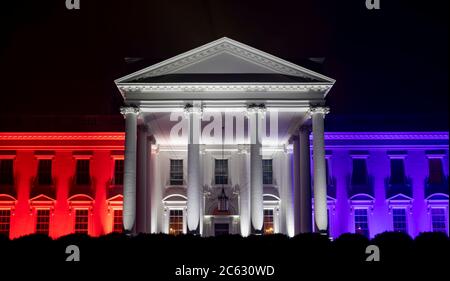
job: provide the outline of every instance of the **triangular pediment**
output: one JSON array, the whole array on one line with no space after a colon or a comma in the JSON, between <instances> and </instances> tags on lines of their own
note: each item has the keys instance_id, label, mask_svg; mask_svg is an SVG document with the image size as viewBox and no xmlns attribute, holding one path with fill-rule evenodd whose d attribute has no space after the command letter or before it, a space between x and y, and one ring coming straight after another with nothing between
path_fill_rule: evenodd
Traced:
<instances>
[{"instance_id":1,"label":"triangular pediment","mask_svg":"<svg viewBox=\"0 0 450 281\"><path fill-rule=\"evenodd\" d=\"M224 37L217 40L136 72L116 80L116 84L143 84L162 83L223 82L268 82L291 83L334 83L333 79L289 62L231 39Z\"/></svg>"}]
</instances>

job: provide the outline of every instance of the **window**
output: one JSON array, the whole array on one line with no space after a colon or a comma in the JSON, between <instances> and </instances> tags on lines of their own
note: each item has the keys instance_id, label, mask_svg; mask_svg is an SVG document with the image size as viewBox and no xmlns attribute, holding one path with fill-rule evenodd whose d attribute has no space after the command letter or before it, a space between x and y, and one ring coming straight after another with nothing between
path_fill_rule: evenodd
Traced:
<instances>
[{"instance_id":1,"label":"window","mask_svg":"<svg viewBox=\"0 0 450 281\"><path fill-rule=\"evenodd\" d=\"M113 213L113 232L117 232L121 233L123 229L123 210L121 209L115 209Z\"/></svg>"},{"instance_id":2,"label":"window","mask_svg":"<svg viewBox=\"0 0 450 281\"><path fill-rule=\"evenodd\" d=\"M80 233L87 234L88 232L89 212L89 210L85 209L76 209L75 212L75 233Z\"/></svg>"},{"instance_id":3,"label":"window","mask_svg":"<svg viewBox=\"0 0 450 281\"><path fill-rule=\"evenodd\" d=\"M354 160L353 158L353 168L351 181L352 185L364 185L368 183L367 179L368 177L367 172L366 159L355 158Z\"/></svg>"},{"instance_id":4,"label":"window","mask_svg":"<svg viewBox=\"0 0 450 281\"><path fill-rule=\"evenodd\" d=\"M13 160L11 159L0 159L0 184L11 185L13 184Z\"/></svg>"},{"instance_id":5,"label":"window","mask_svg":"<svg viewBox=\"0 0 450 281\"><path fill-rule=\"evenodd\" d=\"M50 185L52 182L52 160L50 159L40 159L38 163L38 184L41 185Z\"/></svg>"},{"instance_id":6,"label":"window","mask_svg":"<svg viewBox=\"0 0 450 281\"><path fill-rule=\"evenodd\" d=\"M181 159L171 159L170 162L170 185L182 185L183 183L183 160Z\"/></svg>"},{"instance_id":7,"label":"window","mask_svg":"<svg viewBox=\"0 0 450 281\"><path fill-rule=\"evenodd\" d=\"M85 185L90 183L90 160L86 159L78 159L76 163L76 184L79 185Z\"/></svg>"},{"instance_id":8,"label":"window","mask_svg":"<svg viewBox=\"0 0 450 281\"><path fill-rule=\"evenodd\" d=\"M368 210L366 209L355 209L354 211L355 229L355 233L361 234L367 237L369 237L368 215Z\"/></svg>"},{"instance_id":9,"label":"window","mask_svg":"<svg viewBox=\"0 0 450 281\"><path fill-rule=\"evenodd\" d=\"M393 218L393 230L396 231L401 232L408 233L407 224L407 216L406 209L404 208L395 208L392 210Z\"/></svg>"},{"instance_id":10,"label":"window","mask_svg":"<svg viewBox=\"0 0 450 281\"><path fill-rule=\"evenodd\" d=\"M0 235L6 235L7 237L9 236L10 228L10 221L11 211L8 209L1 209L0 212Z\"/></svg>"},{"instance_id":11,"label":"window","mask_svg":"<svg viewBox=\"0 0 450 281\"><path fill-rule=\"evenodd\" d=\"M48 235L49 234L50 218L50 210L48 209L39 209L35 212L37 213L36 222L36 233L40 234L44 234Z\"/></svg>"},{"instance_id":12,"label":"window","mask_svg":"<svg viewBox=\"0 0 450 281\"><path fill-rule=\"evenodd\" d=\"M183 232L183 210L170 210L169 217L169 234L174 235L182 234Z\"/></svg>"},{"instance_id":13,"label":"window","mask_svg":"<svg viewBox=\"0 0 450 281\"><path fill-rule=\"evenodd\" d=\"M432 208L431 211L431 215L432 231L435 232L442 232L447 233L447 227L446 222L447 224L445 213L445 209L443 208Z\"/></svg>"},{"instance_id":14,"label":"window","mask_svg":"<svg viewBox=\"0 0 450 281\"><path fill-rule=\"evenodd\" d=\"M274 232L274 213L273 209L264 209L264 234L273 234Z\"/></svg>"},{"instance_id":15,"label":"window","mask_svg":"<svg viewBox=\"0 0 450 281\"><path fill-rule=\"evenodd\" d=\"M228 182L228 160L226 159L215 159L215 184L227 184Z\"/></svg>"},{"instance_id":16,"label":"window","mask_svg":"<svg viewBox=\"0 0 450 281\"><path fill-rule=\"evenodd\" d=\"M272 159L266 159L268 160L263 160L263 184L272 184L273 182L273 172L272 163Z\"/></svg>"},{"instance_id":17,"label":"window","mask_svg":"<svg viewBox=\"0 0 450 281\"><path fill-rule=\"evenodd\" d=\"M401 159L395 158L390 160L390 179L389 183L393 185L398 185L405 184L405 174L404 159Z\"/></svg>"},{"instance_id":18,"label":"window","mask_svg":"<svg viewBox=\"0 0 450 281\"><path fill-rule=\"evenodd\" d=\"M443 184L444 180L444 176L442 164L442 159L440 158L431 158L428 160L429 166L429 184L435 184L440 185L438 184Z\"/></svg>"},{"instance_id":19,"label":"window","mask_svg":"<svg viewBox=\"0 0 450 281\"><path fill-rule=\"evenodd\" d=\"M114 185L123 185L124 175L124 160L122 159L116 159L114 162L114 179L113 181Z\"/></svg>"}]
</instances>

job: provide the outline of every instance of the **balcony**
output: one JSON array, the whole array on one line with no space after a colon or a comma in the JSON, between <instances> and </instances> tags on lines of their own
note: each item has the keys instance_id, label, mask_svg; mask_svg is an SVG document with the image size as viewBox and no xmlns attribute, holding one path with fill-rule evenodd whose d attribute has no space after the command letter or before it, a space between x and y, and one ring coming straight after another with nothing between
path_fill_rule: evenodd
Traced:
<instances>
[{"instance_id":1,"label":"balcony","mask_svg":"<svg viewBox=\"0 0 450 281\"><path fill-rule=\"evenodd\" d=\"M426 198L433 194L440 193L446 194L449 195L449 186L448 177L444 177L442 180L442 182L430 182L430 180L428 176L425 180L425 185L424 183L425 189L425 196Z\"/></svg>"},{"instance_id":2,"label":"balcony","mask_svg":"<svg viewBox=\"0 0 450 281\"><path fill-rule=\"evenodd\" d=\"M358 183L352 183L351 177L350 175L347 179L348 185L348 196L349 198L357 194L367 194L373 197L374 195L373 181L373 177L369 176L367 178L366 182Z\"/></svg>"},{"instance_id":3,"label":"balcony","mask_svg":"<svg viewBox=\"0 0 450 281\"><path fill-rule=\"evenodd\" d=\"M113 197L123 193L123 184L120 184L113 179L111 179L107 187L107 198L113 198Z\"/></svg>"},{"instance_id":4,"label":"balcony","mask_svg":"<svg viewBox=\"0 0 450 281\"><path fill-rule=\"evenodd\" d=\"M6 194L11 196L15 198L17 198L17 194L15 186L13 182L9 183L0 183L0 194Z\"/></svg>"},{"instance_id":5,"label":"balcony","mask_svg":"<svg viewBox=\"0 0 450 281\"><path fill-rule=\"evenodd\" d=\"M38 196L41 195L41 194L53 199L56 199L56 186L55 181L53 178L43 181L41 178L41 180L37 177L31 179L30 199Z\"/></svg>"},{"instance_id":6,"label":"balcony","mask_svg":"<svg viewBox=\"0 0 450 281\"><path fill-rule=\"evenodd\" d=\"M399 181L395 182L391 179L393 178L388 178L385 180L386 194L386 198L391 198L396 195L401 194L402 194L411 198L412 198L412 188L411 179L407 177L405 177L402 181L398 182Z\"/></svg>"},{"instance_id":7,"label":"balcony","mask_svg":"<svg viewBox=\"0 0 450 281\"><path fill-rule=\"evenodd\" d=\"M81 180L74 177L71 181L71 185L69 189L69 195L68 193L69 198L77 194L82 194L87 195L93 198L95 197L95 191L93 187L94 186L92 178L88 178Z\"/></svg>"}]
</instances>

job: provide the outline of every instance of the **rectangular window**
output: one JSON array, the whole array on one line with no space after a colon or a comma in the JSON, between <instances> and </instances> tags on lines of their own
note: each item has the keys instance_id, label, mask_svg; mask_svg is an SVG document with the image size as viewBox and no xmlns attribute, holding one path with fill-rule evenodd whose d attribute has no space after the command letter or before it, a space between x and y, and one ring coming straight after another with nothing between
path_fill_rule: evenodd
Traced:
<instances>
[{"instance_id":1,"label":"rectangular window","mask_svg":"<svg viewBox=\"0 0 450 281\"><path fill-rule=\"evenodd\" d=\"M40 159L38 162L38 184L41 185L48 185L52 184L52 160L50 159Z\"/></svg>"},{"instance_id":2,"label":"rectangular window","mask_svg":"<svg viewBox=\"0 0 450 281\"><path fill-rule=\"evenodd\" d=\"M39 209L35 212L37 213L36 222L36 233L40 234L44 234L48 235L49 234L50 218L50 210L48 209Z\"/></svg>"},{"instance_id":3,"label":"rectangular window","mask_svg":"<svg viewBox=\"0 0 450 281\"><path fill-rule=\"evenodd\" d=\"M170 210L169 217L169 234L174 235L182 234L183 232L183 210Z\"/></svg>"},{"instance_id":4,"label":"rectangular window","mask_svg":"<svg viewBox=\"0 0 450 281\"><path fill-rule=\"evenodd\" d=\"M273 184L273 174L272 159L264 159L263 162L263 184Z\"/></svg>"},{"instance_id":5,"label":"rectangular window","mask_svg":"<svg viewBox=\"0 0 450 281\"><path fill-rule=\"evenodd\" d=\"M85 185L90 184L90 160L88 159L78 159L76 163L76 184L79 185Z\"/></svg>"},{"instance_id":6,"label":"rectangular window","mask_svg":"<svg viewBox=\"0 0 450 281\"><path fill-rule=\"evenodd\" d=\"M355 229L355 233L361 234L367 237L369 237L368 215L368 210L366 209L355 209L354 212Z\"/></svg>"},{"instance_id":7,"label":"rectangular window","mask_svg":"<svg viewBox=\"0 0 450 281\"><path fill-rule=\"evenodd\" d=\"M274 232L274 214L273 209L264 209L264 234L273 234Z\"/></svg>"},{"instance_id":8,"label":"rectangular window","mask_svg":"<svg viewBox=\"0 0 450 281\"><path fill-rule=\"evenodd\" d=\"M0 235L4 235L8 237L9 237L10 227L10 223L11 211L8 209L1 209L0 212Z\"/></svg>"},{"instance_id":9,"label":"rectangular window","mask_svg":"<svg viewBox=\"0 0 450 281\"><path fill-rule=\"evenodd\" d=\"M353 168L351 181L352 185L364 185L368 183L368 175L367 170L366 159L355 158L354 160L353 158Z\"/></svg>"},{"instance_id":10,"label":"rectangular window","mask_svg":"<svg viewBox=\"0 0 450 281\"><path fill-rule=\"evenodd\" d=\"M390 160L390 184L397 185L405 184L405 173L404 160L395 158Z\"/></svg>"},{"instance_id":11,"label":"rectangular window","mask_svg":"<svg viewBox=\"0 0 450 281\"><path fill-rule=\"evenodd\" d=\"M396 231L406 233L408 233L407 226L407 216L406 209L402 208L395 208L392 210L393 218L393 230Z\"/></svg>"},{"instance_id":12,"label":"rectangular window","mask_svg":"<svg viewBox=\"0 0 450 281\"><path fill-rule=\"evenodd\" d=\"M447 223L446 219L445 210L444 208L433 208L432 207L431 212L432 232L442 232L447 233Z\"/></svg>"},{"instance_id":13,"label":"rectangular window","mask_svg":"<svg viewBox=\"0 0 450 281\"><path fill-rule=\"evenodd\" d=\"M114 162L114 181L113 181L115 185L123 185L124 175L124 160L122 159L116 159Z\"/></svg>"},{"instance_id":14,"label":"rectangular window","mask_svg":"<svg viewBox=\"0 0 450 281\"><path fill-rule=\"evenodd\" d=\"M429 164L429 184L435 184L440 185L438 184L443 184L444 180L444 176L442 164L442 159L438 158L431 158L428 160Z\"/></svg>"},{"instance_id":15,"label":"rectangular window","mask_svg":"<svg viewBox=\"0 0 450 281\"><path fill-rule=\"evenodd\" d=\"M75 212L75 233L77 233L88 234L89 216L89 210L85 209L76 209Z\"/></svg>"},{"instance_id":16,"label":"rectangular window","mask_svg":"<svg viewBox=\"0 0 450 281\"><path fill-rule=\"evenodd\" d=\"M9 185L13 185L13 160L11 159L0 159L0 184Z\"/></svg>"},{"instance_id":17,"label":"rectangular window","mask_svg":"<svg viewBox=\"0 0 450 281\"><path fill-rule=\"evenodd\" d=\"M183 185L183 160L181 159L171 159L170 162L170 185Z\"/></svg>"},{"instance_id":18,"label":"rectangular window","mask_svg":"<svg viewBox=\"0 0 450 281\"><path fill-rule=\"evenodd\" d=\"M117 232L121 233L123 229L123 210L119 209L115 210L114 209L113 216L113 232Z\"/></svg>"},{"instance_id":19,"label":"rectangular window","mask_svg":"<svg viewBox=\"0 0 450 281\"><path fill-rule=\"evenodd\" d=\"M226 159L215 159L215 184L227 184L228 182L228 160Z\"/></svg>"}]
</instances>

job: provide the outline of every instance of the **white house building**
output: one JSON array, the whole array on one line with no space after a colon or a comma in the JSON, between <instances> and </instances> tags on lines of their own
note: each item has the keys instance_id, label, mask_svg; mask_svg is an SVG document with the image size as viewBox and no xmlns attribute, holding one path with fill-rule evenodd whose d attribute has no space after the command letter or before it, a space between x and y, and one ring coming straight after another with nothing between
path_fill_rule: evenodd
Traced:
<instances>
[{"instance_id":1,"label":"white house building","mask_svg":"<svg viewBox=\"0 0 450 281\"><path fill-rule=\"evenodd\" d=\"M325 105L325 99L335 80L225 37L116 80L116 84L123 97L126 106L120 109L126 120L123 216L124 229L129 232L168 233L191 233L206 236L229 233L246 235L264 233L284 233L292 236L298 233L313 231L313 216L316 230L327 234L326 166L324 143L324 119L329 110ZM311 130L313 137L313 179L310 178L310 148L309 137ZM311 205L311 179L313 183L314 209Z\"/></svg>"}]
</instances>

